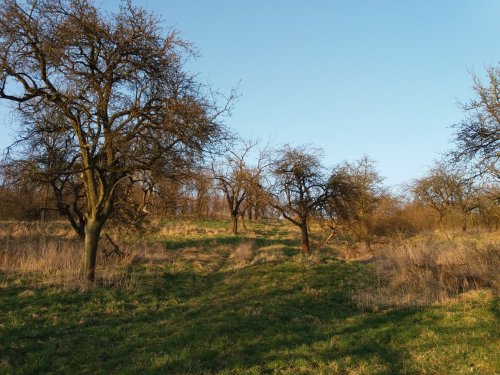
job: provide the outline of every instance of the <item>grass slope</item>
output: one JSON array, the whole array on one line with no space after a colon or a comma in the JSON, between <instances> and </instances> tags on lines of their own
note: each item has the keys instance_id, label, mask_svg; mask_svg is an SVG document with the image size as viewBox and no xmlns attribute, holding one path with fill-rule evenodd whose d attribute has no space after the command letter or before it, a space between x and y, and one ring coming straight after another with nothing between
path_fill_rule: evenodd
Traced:
<instances>
[{"instance_id":1,"label":"grass slope","mask_svg":"<svg viewBox=\"0 0 500 375\"><path fill-rule=\"evenodd\" d=\"M259 236L264 228L255 228L257 245L283 254L268 261L248 263L243 267L231 267L231 255L238 244L249 239L241 236L235 239L214 235L210 238L191 234L165 241L166 252L177 252L177 262L140 263L127 269L138 280L134 288L96 287L85 292L49 286L30 287L10 275L0 275L0 373L13 374L71 373L112 374L212 374L314 373L335 374L496 374L499 370L498 311L497 300L487 292L472 292L455 303L425 308L381 311L376 313L362 311L352 303L351 294L370 285L372 278L369 266L326 257L317 263L296 254L293 240L285 238L287 232L279 228L267 233L267 239ZM200 253L198 257L179 257L183 250L191 248Z\"/></svg>"}]
</instances>

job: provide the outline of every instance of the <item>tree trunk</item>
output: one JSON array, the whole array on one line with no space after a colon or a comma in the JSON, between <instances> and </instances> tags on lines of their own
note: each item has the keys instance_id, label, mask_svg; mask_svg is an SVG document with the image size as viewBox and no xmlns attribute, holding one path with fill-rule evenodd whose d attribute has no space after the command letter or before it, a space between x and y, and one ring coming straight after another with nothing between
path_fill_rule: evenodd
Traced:
<instances>
[{"instance_id":1,"label":"tree trunk","mask_svg":"<svg viewBox=\"0 0 500 375\"><path fill-rule=\"evenodd\" d=\"M241 221L243 229L246 231L247 229L245 221L245 215L244 211L241 215Z\"/></svg>"},{"instance_id":2,"label":"tree trunk","mask_svg":"<svg viewBox=\"0 0 500 375\"><path fill-rule=\"evenodd\" d=\"M231 213L231 232L234 236L235 235L238 233L238 215L236 214Z\"/></svg>"},{"instance_id":3,"label":"tree trunk","mask_svg":"<svg viewBox=\"0 0 500 375\"><path fill-rule=\"evenodd\" d=\"M308 253L310 252L309 235L307 221L303 220L301 226L300 225L302 237L301 247L304 253Z\"/></svg>"},{"instance_id":4,"label":"tree trunk","mask_svg":"<svg viewBox=\"0 0 500 375\"><path fill-rule=\"evenodd\" d=\"M82 267L83 275L87 281L91 282L95 282L95 271L97 254L98 246L100 235L104 222L104 220L89 219L85 226L85 239L84 244L83 263Z\"/></svg>"},{"instance_id":5,"label":"tree trunk","mask_svg":"<svg viewBox=\"0 0 500 375\"><path fill-rule=\"evenodd\" d=\"M253 217L253 208L250 206L248 209L248 220L251 221L252 221Z\"/></svg>"},{"instance_id":6,"label":"tree trunk","mask_svg":"<svg viewBox=\"0 0 500 375\"><path fill-rule=\"evenodd\" d=\"M42 223L45 223L46 219L46 212L48 204L48 198L49 192L48 187L45 187L44 190L44 199L43 208L41 213L41 217L40 219Z\"/></svg>"}]
</instances>

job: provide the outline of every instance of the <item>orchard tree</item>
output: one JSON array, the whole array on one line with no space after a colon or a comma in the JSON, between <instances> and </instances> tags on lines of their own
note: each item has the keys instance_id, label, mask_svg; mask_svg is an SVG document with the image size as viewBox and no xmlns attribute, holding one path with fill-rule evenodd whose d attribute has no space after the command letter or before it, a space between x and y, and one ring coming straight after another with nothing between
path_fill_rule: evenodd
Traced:
<instances>
[{"instance_id":1,"label":"orchard tree","mask_svg":"<svg viewBox=\"0 0 500 375\"><path fill-rule=\"evenodd\" d=\"M415 181L413 188L413 192L417 200L422 203L431 207L438 214L438 223L443 231L443 220L445 216L451 209L453 198L455 187L456 189L455 182L440 167L431 171L429 175Z\"/></svg>"},{"instance_id":2,"label":"orchard tree","mask_svg":"<svg viewBox=\"0 0 500 375\"><path fill-rule=\"evenodd\" d=\"M267 192L263 186L265 182L266 178L265 170L259 174L259 179L257 180L251 185L246 198L244 202L244 207L242 210L247 216L248 220L257 220L261 217L265 216L269 214L269 196ZM242 219L243 219L245 215L242 215ZM244 226L244 219L242 221Z\"/></svg>"},{"instance_id":3,"label":"orchard tree","mask_svg":"<svg viewBox=\"0 0 500 375\"><path fill-rule=\"evenodd\" d=\"M44 202L40 201L40 198L45 196L44 191L44 186L31 178L30 171L25 163L17 161L9 161L0 163L0 178L1 182L0 187L2 192L0 200L0 217L4 220L36 220L41 218L42 216Z\"/></svg>"},{"instance_id":4,"label":"orchard tree","mask_svg":"<svg viewBox=\"0 0 500 375\"><path fill-rule=\"evenodd\" d=\"M214 197L214 182L212 176L212 174L204 170L198 170L196 174L192 177L192 182L195 194L195 210L196 214L199 219L205 219L209 217L210 211L210 204Z\"/></svg>"},{"instance_id":5,"label":"orchard tree","mask_svg":"<svg viewBox=\"0 0 500 375\"><path fill-rule=\"evenodd\" d=\"M491 66L486 70L488 83L483 83L479 77L474 74L473 79L476 98L472 99L469 103L464 104L463 108L466 114L466 119L455 126L455 139L457 148L452 154L455 161L459 161L472 162L478 169L480 173L490 175L496 182L500 181L500 72L500 66Z\"/></svg>"},{"instance_id":6,"label":"orchard tree","mask_svg":"<svg viewBox=\"0 0 500 375\"><path fill-rule=\"evenodd\" d=\"M325 244L334 236L340 232L350 230L355 222L359 219L359 213L357 209L357 203L360 199L362 193L344 165L335 168L332 172L327 181L327 195L321 210L321 216L323 224L327 227L330 233L324 242Z\"/></svg>"},{"instance_id":7,"label":"orchard tree","mask_svg":"<svg viewBox=\"0 0 500 375\"><path fill-rule=\"evenodd\" d=\"M368 156L364 156L356 162L351 163L347 162L338 167L337 172L345 177L346 181L351 187L352 191L350 195L351 199L349 207L350 225L350 230L370 248L373 235L373 214L383 194L383 189L381 184L383 179L376 170L374 163Z\"/></svg>"},{"instance_id":8,"label":"orchard tree","mask_svg":"<svg viewBox=\"0 0 500 375\"><path fill-rule=\"evenodd\" d=\"M41 111L31 114L25 113L21 120L25 128L21 133L21 139L9 148L9 155L15 154L17 159L6 158L9 165L17 165L17 174L24 177L18 180L18 185L29 184L36 184L45 191L47 197L50 188L55 206L50 205L47 198L42 209L43 213L54 210L67 219L81 240L85 238L85 222L84 211L85 197L83 181L80 176L81 168L79 164L79 156L74 146L74 135L69 132L52 132L46 130L64 124L65 118L52 111ZM43 126L44 131L34 131Z\"/></svg>"},{"instance_id":9,"label":"orchard tree","mask_svg":"<svg viewBox=\"0 0 500 375\"><path fill-rule=\"evenodd\" d=\"M266 165L266 151L259 152L255 165L251 166L248 159L251 153L257 145L257 141L247 140L243 140L234 145L229 147L224 156L218 160L212 163L211 170L216 183L217 188L221 191L226 200L231 219L231 234L238 234L238 218L243 216L247 207L244 203L252 195L256 195L261 188L260 184L263 172Z\"/></svg>"},{"instance_id":10,"label":"orchard tree","mask_svg":"<svg viewBox=\"0 0 500 375\"><path fill-rule=\"evenodd\" d=\"M475 187L472 179L467 177L465 174L447 169L444 165L438 163L429 173L427 176L418 180L414 183L413 191L417 200L433 208L438 215L438 222L442 230L444 231L443 221L445 216L454 210L460 212L462 219L462 230L467 231L467 219L471 211L478 207L475 201Z\"/></svg>"},{"instance_id":11,"label":"orchard tree","mask_svg":"<svg viewBox=\"0 0 500 375\"><path fill-rule=\"evenodd\" d=\"M24 140L47 136L70 142L67 146L71 153L68 159L71 163L65 173L81 179L85 201L82 206L84 225L84 253L82 270L86 279L92 282L95 278L96 257L101 230L113 211L120 186L139 172L154 170L169 170L171 161L194 161L223 131L217 120L227 107L219 108L216 102L194 78L185 71L183 64L191 54L190 45L178 37L175 32L164 33L156 16L125 1L116 13L104 13L89 0L0 0L0 98L15 105L14 109L21 114L19 124ZM37 113L50 113L61 121L38 121Z\"/></svg>"},{"instance_id":12,"label":"orchard tree","mask_svg":"<svg viewBox=\"0 0 500 375\"><path fill-rule=\"evenodd\" d=\"M474 200L477 206L477 212L481 221L490 231L497 230L500 226L500 186L496 185L484 184L475 191L475 196Z\"/></svg>"},{"instance_id":13,"label":"orchard tree","mask_svg":"<svg viewBox=\"0 0 500 375\"><path fill-rule=\"evenodd\" d=\"M274 181L270 189L273 197L271 204L284 218L300 228L302 237L301 246L304 253L310 253L310 247L308 223L311 216L323 207L328 194L326 173L321 161L322 151L309 146L292 147L286 144L281 150L277 151L273 163L272 173Z\"/></svg>"}]
</instances>

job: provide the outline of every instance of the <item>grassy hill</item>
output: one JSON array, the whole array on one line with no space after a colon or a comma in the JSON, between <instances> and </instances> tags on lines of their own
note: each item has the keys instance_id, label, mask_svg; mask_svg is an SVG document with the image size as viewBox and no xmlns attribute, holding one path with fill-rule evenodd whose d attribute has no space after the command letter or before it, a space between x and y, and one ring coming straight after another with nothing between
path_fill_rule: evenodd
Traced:
<instances>
[{"instance_id":1,"label":"grassy hill","mask_svg":"<svg viewBox=\"0 0 500 375\"><path fill-rule=\"evenodd\" d=\"M0 373L12 374L73 373L243 374L283 373L287 374L494 374L499 372L498 297L488 288L465 290L439 303L399 307L382 304L375 310L359 303L359 296L388 281L380 277L373 264L365 261L340 259L342 244L334 244L309 256L300 255L294 230L283 224L251 224L243 234L235 237L227 235L225 223L217 222L158 224L156 229L133 241L123 236L121 244L129 254L124 260L100 260L101 281L95 287L74 290L69 283L62 285L49 275L59 275L55 270L17 272L13 266L7 267L7 253L4 249L0 280ZM15 249L15 236L12 232L9 244L3 236L3 248ZM45 249L51 248L58 239L45 239ZM62 244L58 250L61 258L79 255L65 254ZM115 271L109 277L105 275L112 267Z\"/></svg>"}]
</instances>

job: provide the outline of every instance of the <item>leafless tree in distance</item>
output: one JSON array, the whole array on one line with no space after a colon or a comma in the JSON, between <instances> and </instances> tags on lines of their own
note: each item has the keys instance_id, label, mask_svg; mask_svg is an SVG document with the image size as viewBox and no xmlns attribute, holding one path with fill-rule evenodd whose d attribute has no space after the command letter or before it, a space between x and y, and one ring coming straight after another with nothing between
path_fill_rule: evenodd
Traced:
<instances>
[{"instance_id":1,"label":"leafless tree in distance","mask_svg":"<svg viewBox=\"0 0 500 375\"><path fill-rule=\"evenodd\" d=\"M238 218L244 215L245 210L249 206L244 203L252 196L256 196L260 190L262 190L260 183L264 170L267 165L267 154L265 150L259 152L252 166L250 159L250 153L256 149L258 142L254 140L240 140L237 144L230 146L224 156L213 162L211 168L212 173L218 187L224 196L226 200L231 219L231 234L238 234Z\"/></svg>"},{"instance_id":2,"label":"leafless tree in distance","mask_svg":"<svg viewBox=\"0 0 500 375\"><path fill-rule=\"evenodd\" d=\"M323 205L328 195L326 170L321 162L322 150L306 145L295 147L286 144L282 149L277 151L273 162L272 171L274 181L270 190L273 197L271 204L284 218L300 228L302 237L301 246L304 253L310 253L310 246L308 222L312 214L318 211Z\"/></svg>"}]
</instances>

